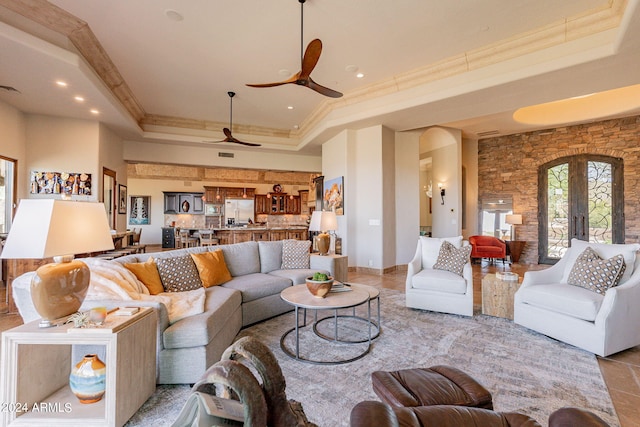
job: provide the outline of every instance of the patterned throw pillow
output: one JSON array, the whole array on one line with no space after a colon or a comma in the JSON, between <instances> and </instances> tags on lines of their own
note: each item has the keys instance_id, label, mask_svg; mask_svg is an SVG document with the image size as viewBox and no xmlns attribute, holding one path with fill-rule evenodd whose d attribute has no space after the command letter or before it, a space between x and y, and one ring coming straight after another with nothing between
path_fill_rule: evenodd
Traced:
<instances>
[{"instance_id":1,"label":"patterned throw pillow","mask_svg":"<svg viewBox=\"0 0 640 427\"><path fill-rule=\"evenodd\" d=\"M600 294L604 294L608 288L617 286L621 279L626 268L623 255L619 254L609 259L602 259L591 247L587 247L577 258L572 268L567 281L568 284L585 288Z\"/></svg>"},{"instance_id":2,"label":"patterned throw pillow","mask_svg":"<svg viewBox=\"0 0 640 427\"><path fill-rule=\"evenodd\" d=\"M299 240L290 239L286 240L283 240L282 259L282 269L310 269L310 253L311 241L305 240Z\"/></svg>"},{"instance_id":3,"label":"patterned throw pillow","mask_svg":"<svg viewBox=\"0 0 640 427\"><path fill-rule=\"evenodd\" d=\"M160 258L156 259L156 265L162 281L165 292L178 292L194 290L203 286L196 266L190 255L188 255L168 258Z\"/></svg>"},{"instance_id":4,"label":"patterned throw pillow","mask_svg":"<svg viewBox=\"0 0 640 427\"><path fill-rule=\"evenodd\" d=\"M469 261L472 248L471 246L464 246L460 248L457 248L452 244L447 241L443 241L439 251L439 254L436 262L433 266L433 269L436 269L449 271L461 276L463 275L463 269L465 264Z\"/></svg>"}]
</instances>

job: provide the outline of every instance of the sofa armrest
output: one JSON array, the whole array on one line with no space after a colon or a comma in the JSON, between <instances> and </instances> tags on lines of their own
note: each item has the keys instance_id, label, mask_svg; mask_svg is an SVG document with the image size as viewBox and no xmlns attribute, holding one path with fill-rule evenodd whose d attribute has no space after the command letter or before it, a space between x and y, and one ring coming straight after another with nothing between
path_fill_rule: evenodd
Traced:
<instances>
[{"instance_id":1,"label":"sofa armrest","mask_svg":"<svg viewBox=\"0 0 640 427\"><path fill-rule=\"evenodd\" d=\"M391 407L386 403L375 401L362 401L355 405L352 410L350 416L350 427L367 427L371 426L388 427L395 427L400 425Z\"/></svg>"},{"instance_id":2,"label":"sofa armrest","mask_svg":"<svg viewBox=\"0 0 640 427\"><path fill-rule=\"evenodd\" d=\"M534 285L557 283L560 283L564 272L564 263L560 262L546 269L542 270L529 271L525 272L521 288L523 288Z\"/></svg>"},{"instance_id":3,"label":"sofa armrest","mask_svg":"<svg viewBox=\"0 0 640 427\"><path fill-rule=\"evenodd\" d=\"M628 325L636 325L640 324L640 311L637 307L637 302L640 301L640 271L635 271L629 280L622 285L607 289L599 311L595 320L595 324L599 327L603 327L607 330L617 330L620 334L630 330ZM632 328L631 332L640 334L640 332L635 332L636 328Z\"/></svg>"}]
</instances>

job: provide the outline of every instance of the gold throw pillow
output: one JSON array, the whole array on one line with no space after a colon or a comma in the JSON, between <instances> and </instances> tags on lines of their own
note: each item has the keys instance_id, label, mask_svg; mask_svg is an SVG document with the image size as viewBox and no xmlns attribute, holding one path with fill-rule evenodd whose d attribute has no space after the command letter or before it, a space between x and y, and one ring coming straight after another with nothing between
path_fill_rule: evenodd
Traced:
<instances>
[{"instance_id":1,"label":"gold throw pillow","mask_svg":"<svg viewBox=\"0 0 640 427\"><path fill-rule=\"evenodd\" d=\"M134 274L148 289L151 295L155 295L164 292L164 288L154 259L151 256L145 263L125 263L124 266Z\"/></svg>"},{"instance_id":2,"label":"gold throw pillow","mask_svg":"<svg viewBox=\"0 0 640 427\"><path fill-rule=\"evenodd\" d=\"M218 249L216 250L196 254L192 253L190 254L198 270L200 278L204 287L207 288L225 283L232 279L232 277L227 267L222 250Z\"/></svg>"}]
</instances>

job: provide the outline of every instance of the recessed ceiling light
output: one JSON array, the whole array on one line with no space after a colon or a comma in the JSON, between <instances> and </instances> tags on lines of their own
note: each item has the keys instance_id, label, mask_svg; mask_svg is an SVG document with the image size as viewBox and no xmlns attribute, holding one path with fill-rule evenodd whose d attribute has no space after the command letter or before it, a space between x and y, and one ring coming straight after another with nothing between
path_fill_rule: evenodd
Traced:
<instances>
[{"instance_id":1,"label":"recessed ceiling light","mask_svg":"<svg viewBox=\"0 0 640 427\"><path fill-rule=\"evenodd\" d=\"M95 115L98 115L100 113L99 110L95 109L91 109L90 112Z\"/></svg>"},{"instance_id":2,"label":"recessed ceiling light","mask_svg":"<svg viewBox=\"0 0 640 427\"><path fill-rule=\"evenodd\" d=\"M74 99L78 102L83 102L86 100L81 96L75 96Z\"/></svg>"},{"instance_id":3,"label":"recessed ceiling light","mask_svg":"<svg viewBox=\"0 0 640 427\"><path fill-rule=\"evenodd\" d=\"M171 20L177 22L182 21L184 18L180 13L176 11L171 9L167 9L166 11L165 9L165 15Z\"/></svg>"},{"instance_id":4,"label":"recessed ceiling light","mask_svg":"<svg viewBox=\"0 0 640 427\"><path fill-rule=\"evenodd\" d=\"M59 80L55 82L56 84L57 85L61 87L66 87L68 86L67 83L61 80Z\"/></svg>"},{"instance_id":5,"label":"recessed ceiling light","mask_svg":"<svg viewBox=\"0 0 640 427\"><path fill-rule=\"evenodd\" d=\"M356 76L358 78L363 78L365 76L364 73L357 73Z\"/></svg>"},{"instance_id":6,"label":"recessed ceiling light","mask_svg":"<svg viewBox=\"0 0 640 427\"><path fill-rule=\"evenodd\" d=\"M295 129L299 129L299 125L294 125L293 128Z\"/></svg>"},{"instance_id":7,"label":"recessed ceiling light","mask_svg":"<svg viewBox=\"0 0 640 427\"><path fill-rule=\"evenodd\" d=\"M286 109L293 110L294 108L294 107L290 105L286 107L288 108Z\"/></svg>"},{"instance_id":8,"label":"recessed ceiling light","mask_svg":"<svg viewBox=\"0 0 640 427\"><path fill-rule=\"evenodd\" d=\"M345 67L345 70L348 72L353 72L351 73L358 71L358 66L354 65L349 65Z\"/></svg>"}]
</instances>

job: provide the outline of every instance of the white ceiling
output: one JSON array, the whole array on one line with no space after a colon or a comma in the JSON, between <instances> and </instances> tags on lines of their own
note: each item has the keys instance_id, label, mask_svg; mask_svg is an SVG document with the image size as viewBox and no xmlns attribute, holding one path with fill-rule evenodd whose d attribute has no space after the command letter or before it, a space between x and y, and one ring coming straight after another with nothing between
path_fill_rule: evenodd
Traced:
<instances>
[{"instance_id":1,"label":"white ceiling","mask_svg":"<svg viewBox=\"0 0 640 427\"><path fill-rule=\"evenodd\" d=\"M0 0L0 84L14 87L22 93L0 90L0 99L25 112L94 119L87 109L94 107L101 111L98 117L126 139L202 143L203 139L222 138L221 127L229 122L229 91L235 91L233 124L248 126L234 131L235 138L264 144L263 148L318 153L318 144L343 128L382 124L396 130L410 130L438 124L461 128L468 137L495 130L501 135L541 127L516 123L511 117L516 108L640 83L639 14L636 0L464 0L450 1L426 0L308 0L304 7L304 46L313 38L321 38L324 50L312 77L318 83L343 92L345 97L335 101L295 84L266 89L250 88L244 84L281 81L300 69L300 3L296 0L188 0L55 0L49 1L87 23L146 116L216 123L202 130L171 126L141 126L63 34L59 34L60 23L36 24L34 9L21 10L16 0ZM615 15L599 27L591 22L584 36L559 42L545 35L528 51L529 38L556 28L571 30L571 23L586 15L596 17ZM440 79L425 78L424 68L454 57L472 64L473 58L491 57L486 66L445 75ZM497 62L492 48L508 40L506 52L520 52ZM175 10L185 19L178 22L168 18L166 11ZM65 90L54 85L55 79L63 79L70 84ZM354 66L366 76L358 80L349 66ZM78 93L87 99L82 105L71 99ZM47 2L34 2L46 11L50 6ZM639 111L632 108L622 113L628 115Z\"/></svg>"}]
</instances>

